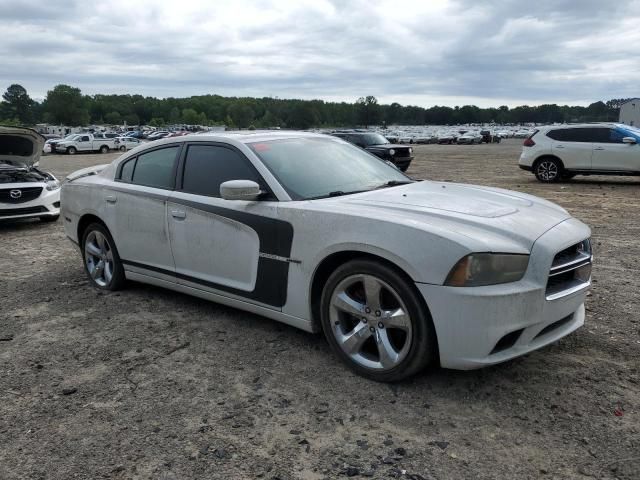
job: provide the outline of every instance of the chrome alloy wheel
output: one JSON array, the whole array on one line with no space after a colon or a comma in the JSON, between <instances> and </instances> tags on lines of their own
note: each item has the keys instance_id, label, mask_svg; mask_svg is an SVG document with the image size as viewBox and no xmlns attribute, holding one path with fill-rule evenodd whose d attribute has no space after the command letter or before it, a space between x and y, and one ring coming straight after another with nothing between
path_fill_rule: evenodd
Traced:
<instances>
[{"instance_id":1,"label":"chrome alloy wheel","mask_svg":"<svg viewBox=\"0 0 640 480\"><path fill-rule=\"evenodd\" d=\"M389 285L375 276L364 274L356 274L343 279L333 291L330 303L330 314L331 330L338 345L353 361L362 366L380 371L392 369L398 365L407 357L412 341L412 325L408 310L397 292Z\"/></svg>"},{"instance_id":2,"label":"chrome alloy wheel","mask_svg":"<svg viewBox=\"0 0 640 480\"><path fill-rule=\"evenodd\" d=\"M114 268L114 261L112 248L104 235L99 231L94 230L88 234L84 245L85 261L86 267L89 274L96 284L102 287L108 286L113 278Z\"/></svg>"},{"instance_id":3,"label":"chrome alloy wheel","mask_svg":"<svg viewBox=\"0 0 640 480\"><path fill-rule=\"evenodd\" d=\"M559 174L559 170L557 165L554 161L546 160L540 163L537 168L538 174L544 181L552 181L557 178Z\"/></svg>"}]
</instances>

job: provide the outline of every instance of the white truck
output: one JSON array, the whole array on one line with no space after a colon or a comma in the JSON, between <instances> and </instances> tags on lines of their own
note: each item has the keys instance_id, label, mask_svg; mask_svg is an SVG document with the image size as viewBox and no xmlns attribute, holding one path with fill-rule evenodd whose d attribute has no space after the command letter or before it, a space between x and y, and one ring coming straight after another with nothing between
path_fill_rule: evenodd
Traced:
<instances>
[{"instance_id":1,"label":"white truck","mask_svg":"<svg viewBox=\"0 0 640 480\"><path fill-rule=\"evenodd\" d=\"M55 143L55 151L58 153L65 153L73 155L79 152L94 152L107 153L111 150L118 149L120 141L116 138L107 138L103 135L96 135L85 133L70 136L62 140Z\"/></svg>"}]
</instances>

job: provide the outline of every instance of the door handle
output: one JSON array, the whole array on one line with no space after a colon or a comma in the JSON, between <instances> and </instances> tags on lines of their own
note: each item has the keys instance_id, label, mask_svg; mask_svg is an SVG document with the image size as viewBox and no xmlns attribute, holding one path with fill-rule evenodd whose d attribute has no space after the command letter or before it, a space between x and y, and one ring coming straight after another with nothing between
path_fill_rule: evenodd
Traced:
<instances>
[{"instance_id":1,"label":"door handle","mask_svg":"<svg viewBox=\"0 0 640 480\"><path fill-rule=\"evenodd\" d=\"M105 195L105 200L108 204L109 203L113 204L117 202L117 197L113 195L107 195L106 197Z\"/></svg>"},{"instance_id":2,"label":"door handle","mask_svg":"<svg viewBox=\"0 0 640 480\"><path fill-rule=\"evenodd\" d=\"M605 148L601 147L595 147L594 150L599 150L597 151L605 150Z\"/></svg>"},{"instance_id":3,"label":"door handle","mask_svg":"<svg viewBox=\"0 0 640 480\"><path fill-rule=\"evenodd\" d=\"M554 148L561 149L565 148L564 147L563 145L558 145Z\"/></svg>"},{"instance_id":4,"label":"door handle","mask_svg":"<svg viewBox=\"0 0 640 480\"><path fill-rule=\"evenodd\" d=\"M186 217L186 212L181 210L171 210L171 216L177 219L185 219Z\"/></svg>"}]
</instances>

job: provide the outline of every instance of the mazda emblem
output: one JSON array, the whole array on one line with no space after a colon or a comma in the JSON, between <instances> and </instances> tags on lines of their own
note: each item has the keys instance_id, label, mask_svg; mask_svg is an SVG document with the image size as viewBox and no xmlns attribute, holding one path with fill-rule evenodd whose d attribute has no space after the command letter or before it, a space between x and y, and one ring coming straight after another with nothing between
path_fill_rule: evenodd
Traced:
<instances>
[{"instance_id":1,"label":"mazda emblem","mask_svg":"<svg viewBox=\"0 0 640 480\"><path fill-rule=\"evenodd\" d=\"M17 199L21 198L22 194L22 191L20 190L15 189L10 191L10 197L13 199Z\"/></svg>"}]
</instances>

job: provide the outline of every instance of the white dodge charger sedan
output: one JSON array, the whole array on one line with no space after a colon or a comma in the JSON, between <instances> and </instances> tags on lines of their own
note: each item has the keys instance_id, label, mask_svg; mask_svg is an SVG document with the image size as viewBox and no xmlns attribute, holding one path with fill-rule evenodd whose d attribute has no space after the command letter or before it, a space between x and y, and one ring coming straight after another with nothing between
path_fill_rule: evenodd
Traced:
<instances>
[{"instance_id":1,"label":"white dodge charger sedan","mask_svg":"<svg viewBox=\"0 0 640 480\"><path fill-rule=\"evenodd\" d=\"M322 330L338 356L358 373L379 381L395 381L417 372L432 362L448 368L471 369L505 361L549 344L579 328L585 320L584 300L590 281L592 259L589 228L555 204L532 196L493 188L412 180L388 163L338 138L302 132L260 132L176 137L148 144L129 151L109 165L70 174L62 189L62 212L67 235L79 246L88 278L98 289L121 289L126 279L149 283L257 313L311 332Z\"/></svg>"}]
</instances>

